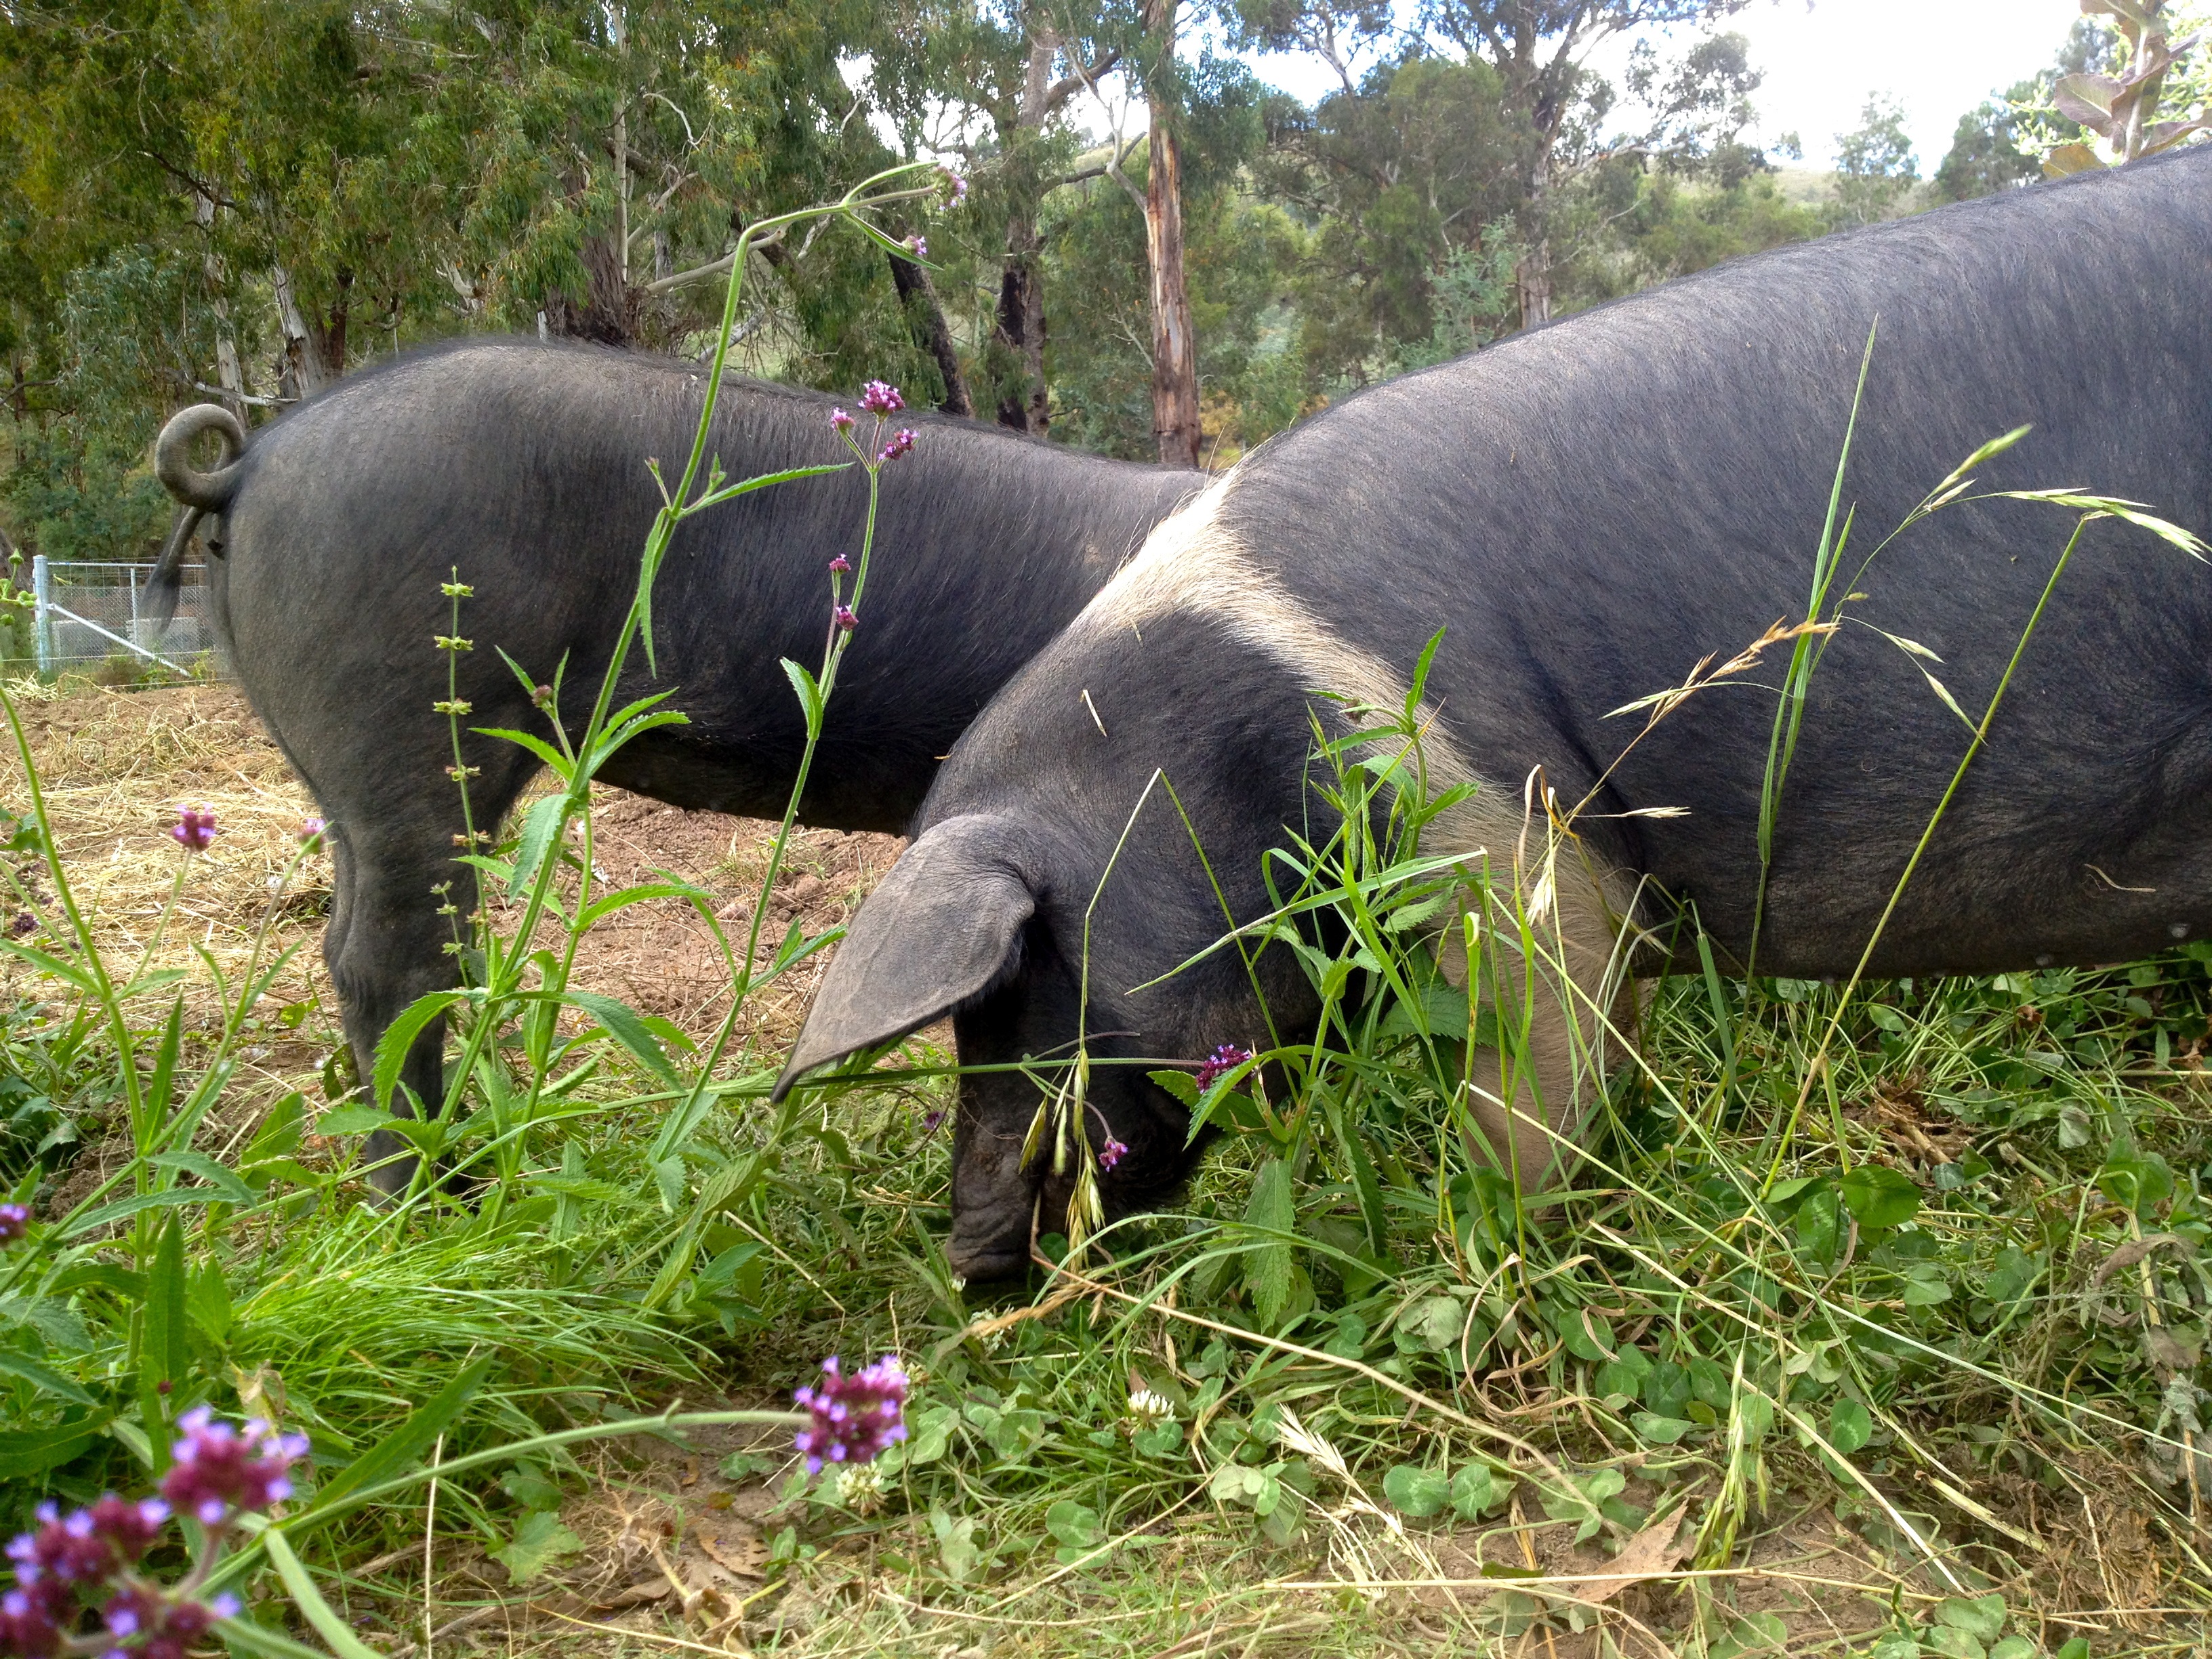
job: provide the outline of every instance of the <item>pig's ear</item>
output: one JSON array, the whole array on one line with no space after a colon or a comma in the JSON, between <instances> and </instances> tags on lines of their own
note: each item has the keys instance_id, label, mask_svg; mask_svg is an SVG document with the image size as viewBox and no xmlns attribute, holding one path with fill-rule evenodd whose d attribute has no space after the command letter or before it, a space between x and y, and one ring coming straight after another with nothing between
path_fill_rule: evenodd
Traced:
<instances>
[{"instance_id":1,"label":"pig's ear","mask_svg":"<svg viewBox=\"0 0 2212 1659\"><path fill-rule=\"evenodd\" d=\"M780 1101L804 1073L916 1030L988 988L1015 958L1022 928L1036 908L1017 827L1007 818L969 814L948 819L931 829L908 847L876 890L865 901L833 958L772 1097Z\"/></svg>"}]
</instances>

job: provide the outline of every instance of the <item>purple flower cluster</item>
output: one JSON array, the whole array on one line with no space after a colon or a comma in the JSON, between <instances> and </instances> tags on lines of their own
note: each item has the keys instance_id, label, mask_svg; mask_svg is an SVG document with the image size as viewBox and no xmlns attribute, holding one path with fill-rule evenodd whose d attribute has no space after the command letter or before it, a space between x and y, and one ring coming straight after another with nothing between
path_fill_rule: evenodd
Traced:
<instances>
[{"instance_id":1,"label":"purple flower cluster","mask_svg":"<svg viewBox=\"0 0 2212 1659\"><path fill-rule=\"evenodd\" d=\"M948 208L957 206L963 201L968 191L968 182L965 178L948 168L939 167L939 185L944 196L944 205Z\"/></svg>"},{"instance_id":2,"label":"purple flower cluster","mask_svg":"<svg viewBox=\"0 0 2212 1659\"><path fill-rule=\"evenodd\" d=\"M862 408L881 417L885 417L905 408L902 394L897 388L877 379L865 384L860 400Z\"/></svg>"},{"instance_id":3,"label":"purple flower cluster","mask_svg":"<svg viewBox=\"0 0 2212 1659\"><path fill-rule=\"evenodd\" d=\"M795 1390L794 1401L810 1413L811 1422L795 1436L795 1449L805 1455L809 1474L818 1474L826 1463L866 1463L908 1436L902 1416L909 1381L894 1356L888 1356L848 1377L842 1373L839 1358L834 1355L823 1363L823 1382Z\"/></svg>"},{"instance_id":4,"label":"purple flower cluster","mask_svg":"<svg viewBox=\"0 0 2212 1659\"><path fill-rule=\"evenodd\" d=\"M855 418L851 413L842 407L833 407L830 416L830 422L834 428L841 433L849 430L854 423Z\"/></svg>"},{"instance_id":5,"label":"purple flower cluster","mask_svg":"<svg viewBox=\"0 0 2212 1659\"><path fill-rule=\"evenodd\" d=\"M833 609L833 620L835 626L840 629L849 632L856 629L858 621L857 616L848 605L839 603Z\"/></svg>"},{"instance_id":6,"label":"purple flower cluster","mask_svg":"<svg viewBox=\"0 0 2212 1659\"><path fill-rule=\"evenodd\" d=\"M205 1604L191 1599L173 1600L146 1589L133 1589L119 1595L104 1609L103 1617L115 1644L100 1659L183 1659L217 1620L235 1617L240 1607L236 1598L224 1592Z\"/></svg>"},{"instance_id":7,"label":"purple flower cluster","mask_svg":"<svg viewBox=\"0 0 2212 1659\"><path fill-rule=\"evenodd\" d=\"M832 574L840 575L849 573L853 568L850 562L843 554L839 553L829 563L828 568Z\"/></svg>"},{"instance_id":8,"label":"purple flower cluster","mask_svg":"<svg viewBox=\"0 0 2212 1659\"><path fill-rule=\"evenodd\" d=\"M878 457L878 465L886 464L900 458L911 451L915 446L918 434L912 428L902 428L896 432Z\"/></svg>"},{"instance_id":9,"label":"purple flower cluster","mask_svg":"<svg viewBox=\"0 0 2212 1659\"><path fill-rule=\"evenodd\" d=\"M170 1505L157 1498L132 1503L110 1494L64 1518L51 1502L38 1510L39 1529L16 1537L6 1549L15 1565L16 1587L0 1598L0 1654L14 1659L46 1659L66 1652L91 1650L92 1644L73 1634L86 1604L108 1593L100 1613L112 1644L102 1650L102 1659L182 1659L218 1620L235 1616L240 1606L233 1596L219 1595L208 1604L193 1599L187 1585L169 1590L137 1578L133 1571L161 1535L171 1516Z\"/></svg>"},{"instance_id":10,"label":"purple flower cluster","mask_svg":"<svg viewBox=\"0 0 2212 1659\"><path fill-rule=\"evenodd\" d=\"M1217 1048L1199 1067L1194 1081L1201 1094L1223 1075L1253 1059L1253 1051L1231 1043L1225 1043Z\"/></svg>"},{"instance_id":11,"label":"purple flower cluster","mask_svg":"<svg viewBox=\"0 0 2212 1659\"><path fill-rule=\"evenodd\" d=\"M179 1422L185 1436L173 1446L174 1462L161 1483L161 1494L179 1512L191 1514L209 1528L222 1525L237 1512L262 1510L292 1495L289 1467L308 1451L305 1436L274 1434L265 1420L249 1419L240 1432L202 1407L187 1413Z\"/></svg>"},{"instance_id":12,"label":"purple flower cluster","mask_svg":"<svg viewBox=\"0 0 2212 1659\"><path fill-rule=\"evenodd\" d=\"M1127 1155L1130 1149L1126 1143L1121 1142L1109 1132L1106 1135L1097 1152L1097 1160L1101 1168L1109 1171L1115 1169L1121 1159Z\"/></svg>"},{"instance_id":13,"label":"purple flower cluster","mask_svg":"<svg viewBox=\"0 0 2212 1659\"><path fill-rule=\"evenodd\" d=\"M319 844L327 827L324 818L311 816L304 819L298 835L299 842L313 850Z\"/></svg>"},{"instance_id":14,"label":"purple flower cluster","mask_svg":"<svg viewBox=\"0 0 2212 1659\"><path fill-rule=\"evenodd\" d=\"M30 1217L29 1208L21 1203L0 1204L0 1243L11 1243L25 1235Z\"/></svg>"},{"instance_id":15,"label":"purple flower cluster","mask_svg":"<svg viewBox=\"0 0 2212 1659\"><path fill-rule=\"evenodd\" d=\"M166 832L189 852L206 852L219 831L215 811L204 805L196 809L189 807L179 808L179 822Z\"/></svg>"},{"instance_id":16,"label":"purple flower cluster","mask_svg":"<svg viewBox=\"0 0 2212 1659\"><path fill-rule=\"evenodd\" d=\"M78 1510L64 1519L51 1501L38 1509L39 1530L17 1536L7 1547L20 1586L30 1591L48 1585L98 1584L122 1569L137 1565L170 1519L168 1505L155 1498L132 1504L110 1493L90 1508Z\"/></svg>"}]
</instances>

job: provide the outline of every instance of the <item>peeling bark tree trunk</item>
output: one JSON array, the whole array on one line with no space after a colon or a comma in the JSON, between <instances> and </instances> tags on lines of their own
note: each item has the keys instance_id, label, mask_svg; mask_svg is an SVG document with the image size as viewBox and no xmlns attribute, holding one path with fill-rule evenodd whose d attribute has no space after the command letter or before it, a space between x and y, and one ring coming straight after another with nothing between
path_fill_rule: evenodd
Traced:
<instances>
[{"instance_id":1,"label":"peeling bark tree trunk","mask_svg":"<svg viewBox=\"0 0 2212 1659\"><path fill-rule=\"evenodd\" d=\"M586 237L578 251L586 277L585 295L580 302L558 289L549 295L544 313L550 333L623 347L635 343L642 294L628 284L624 263L615 237L602 234Z\"/></svg>"},{"instance_id":2,"label":"peeling bark tree trunk","mask_svg":"<svg viewBox=\"0 0 2212 1659\"><path fill-rule=\"evenodd\" d=\"M1176 136L1173 66L1176 0L1155 0L1147 8L1146 27L1155 37L1158 58L1147 78L1149 161L1146 216L1152 285L1154 426L1159 460L1163 465L1195 469L1200 465L1202 446L1194 337L1186 283L1179 152Z\"/></svg>"},{"instance_id":3,"label":"peeling bark tree trunk","mask_svg":"<svg viewBox=\"0 0 2212 1659\"><path fill-rule=\"evenodd\" d=\"M222 264L211 245L204 246L203 273L216 326L216 354L218 386L222 387L222 404L242 425L246 422L245 383L228 306ZM204 234L212 229L216 205L208 195L195 192L194 218Z\"/></svg>"},{"instance_id":4,"label":"peeling bark tree trunk","mask_svg":"<svg viewBox=\"0 0 2212 1659\"><path fill-rule=\"evenodd\" d=\"M973 415L972 401L963 377L955 341L925 267L894 254L887 255L896 289L918 344L929 352L937 364L946 391L938 407L945 412L966 417Z\"/></svg>"},{"instance_id":5,"label":"peeling bark tree trunk","mask_svg":"<svg viewBox=\"0 0 2212 1659\"><path fill-rule=\"evenodd\" d=\"M1553 286L1552 259L1547 219L1552 180L1553 146L1548 137L1540 135L1531 167L1525 181L1526 221L1529 232L1515 273L1520 304L1520 325L1524 330L1549 322L1552 312ZM1545 106L1540 102L1538 110L1540 119L1548 114Z\"/></svg>"},{"instance_id":6,"label":"peeling bark tree trunk","mask_svg":"<svg viewBox=\"0 0 2212 1659\"><path fill-rule=\"evenodd\" d=\"M340 267L335 276L336 295L326 322L311 312L307 318L309 337L319 362L325 383L343 376L346 365L350 290L354 278L351 270Z\"/></svg>"},{"instance_id":7,"label":"peeling bark tree trunk","mask_svg":"<svg viewBox=\"0 0 2212 1659\"><path fill-rule=\"evenodd\" d=\"M1003 395L997 414L1000 425L1042 436L1048 427L1048 397L1042 362L1045 328L1040 265L1042 244L1032 214L1025 209L1009 214L1006 256L994 328L1000 342L1018 356L1024 370L1021 381Z\"/></svg>"},{"instance_id":8,"label":"peeling bark tree trunk","mask_svg":"<svg viewBox=\"0 0 2212 1659\"><path fill-rule=\"evenodd\" d=\"M284 348L279 374L279 394L289 398L305 398L343 375L345 368L351 271L341 268L336 275L337 295L327 320L301 307L290 273L279 264L271 268L272 286Z\"/></svg>"},{"instance_id":9,"label":"peeling bark tree trunk","mask_svg":"<svg viewBox=\"0 0 2212 1659\"><path fill-rule=\"evenodd\" d=\"M1520 326L1524 330L1548 322L1551 316L1552 287L1548 238L1540 235L1525 251L1516 266L1516 283L1518 294Z\"/></svg>"},{"instance_id":10,"label":"peeling bark tree trunk","mask_svg":"<svg viewBox=\"0 0 2212 1659\"><path fill-rule=\"evenodd\" d=\"M1556 56L1547 62L1540 56L1541 21L1534 11L1523 9L1514 19L1509 46L1494 59L1510 90L1510 100L1528 109L1529 125L1520 180L1522 200L1520 223L1524 251L1515 269L1522 328L1529 328L1549 321L1552 311L1553 273L1547 218L1559 131L1568 110L1575 29L1571 27Z\"/></svg>"},{"instance_id":11,"label":"peeling bark tree trunk","mask_svg":"<svg viewBox=\"0 0 2212 1659\"><path fill-rule=\"evenodd\" d=\"M281 396L295 399L310 396L325 384L320 354L315 350L296 297L290 273L279 264L271 270L272 287L283 345L279 378Z\"/></svg>"}]
</instances>

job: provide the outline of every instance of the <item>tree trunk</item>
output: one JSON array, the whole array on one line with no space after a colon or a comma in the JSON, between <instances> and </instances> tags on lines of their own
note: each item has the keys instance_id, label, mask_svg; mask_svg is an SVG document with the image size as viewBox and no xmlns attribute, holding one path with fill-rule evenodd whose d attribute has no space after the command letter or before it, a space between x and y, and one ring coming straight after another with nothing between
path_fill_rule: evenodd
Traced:
<instances>
[{"instance_id":1,"label":"tree trunk","mask_svg":"<svg viewBox=\"0 0 2212 1659\"><path fill-rule=\"evenodd\" d=\"M306 318L310 339L319 361L325 383L343 377L346 366L350 289L354 280L352 270L341 266L336 273L336 295L326 322L311 311Z\"/></svg>"},{"instance_id":2,"label":"tree trunk","mask_svg":"<svg viewBox=\"0 0 2212 1659\"><path fill-rule=\"evenodd\" d=\"M1146 26L1155 37L1158 58L1147 78L1149 161L1146 213L1152 296L1154 425L1159 460L1164 466L1199 468L1202 447L1195 344L1185 276L1179 153L1176 135L1173 70L1176 0L1155 0L1147 8Z\"/></svg>"},{"instance_id":3,"label":"tree trunk","mask_svg":"<svg viewBox=\"0 0 2212 1659\"><path fill-rule=\"evenodd\" d=\"M1042 362L1045 331L1041 271L1041 241L1031 210L1025 205L1009 213L1006 255L994 328L1000 342L1017 356L1024 370L1019 380L1003 392L998 411L999 424L1036 435L1043 435L1048 428L1048 397Z\"/></svg>"},{"instance_id":4,"label":"tree trunk","mask_svg":"<svg viewBox=\"0 0 2212 1659\"><path fill-rule=\"evenodd\" d=\"M1540 233L1524 251L1516 267L1516 283L1519 298L1519 323L1523 330L1547 323L1551 317L1552 284L1548 238Z\"/></svg>"},{"instance_id":5,"label":"tree trunk","mask_svg":"<svg viewBox=\"0 0 2212 1659\"><path fill-rule=\"evenodd\" d=\"M272 289L283 343L279 377L279 395L290 400L310 397L325 383L323 356L316 348L298 301L289 270L280 264L271 268Z\"/></svg>"},{"instance_id":6,"label":"tree trunk","mask_svg":"<svg viewBox=\"0 0 2212 1659\"><path fill-rule=\"evenodd\" d=\"M634 344L638 326L642 291L629 287L617 237L603 233L585 237L577 252L586 276L585 297L580 303L562 289L550 292L544 312L550 334L586 339L623 348Z\"/></svg>"},{"instance_id":7,"label":"tree trunk","mask_svg":"<svg viewBox=\"0 0 2212 1659\"><path fill-rule=\"evenodd\" d=\"M1036 225L1040 180L1036 177L1035 147L1049 114L1050 70L1058 46L1049 26L1038 21L1035 4L1024 8L1024 24L1030 31L1023 91L1012 134L1003 134L1008 153L1003 183L1009 198L1005 261L994 331L994 344L1021 366L1019 376L1005 376L997 415L1000 424L1035 435L1044 435L1048 425L1048 394L1042 359L1046 338L1041 264L1042 240Z\"/></svg>"},{"instance_id":8,"label":"tree trunk","mask_svg":"<svg viewBox=\"0 0 2212 1659\"><path fill-rule=\"evenodd\" d=\"M246 422L245 383L228 306L222 263L210 245L204 245L203 273L216 326L216 357L218 385L222 388L222 404L242 425ZM195 222L204 234L212 230L216 204L207 194L196 192L194 198Z\"/></svg>"},{"instance_id":9,"label":"tree trunk","mask_svg":"<svg viewBox=\"0 0 2212 1659\"><path fill-rule=\"evenodd\" d=\"M970 417L973 406L951 332L925 266L892 253L888 257L896 289L917 343L929 352L937 364L946 390L939 407L946 413Z\"/></svg>"}]
</instances>

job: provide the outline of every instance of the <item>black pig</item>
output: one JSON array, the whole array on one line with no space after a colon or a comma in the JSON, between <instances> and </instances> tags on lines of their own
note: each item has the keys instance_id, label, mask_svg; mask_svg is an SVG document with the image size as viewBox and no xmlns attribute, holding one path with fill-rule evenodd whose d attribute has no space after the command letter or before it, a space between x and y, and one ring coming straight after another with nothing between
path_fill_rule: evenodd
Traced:
<instances>
[{"instance_id":1,"label":"black pig","mask_svg":"<svg viewBox=\"0 0 2212 1659\"><path fill-rule=\"evenodd\" d=\"M2017 500L1957 503L1919 524L1860 573L1863 554L1957 463L2012 426L2034 429L1981 471L1980 489L2087 485L2199 528L2212 516L2212 151L2198 149L1758 256L1647 292L1361 394L1259 452L1152 534L1143 553L992 702L936 777L902 859L861 911L824 981L784 1079L951 1011L963 1062L1066 1054L1078 1033L1078 967L1091 896L1156 767L1176 785L1240 921L1267 911L1261 854L1308 818L1309 708L1340 732L1345 713L1317 690L1395 707L1425 640L1446 628L1426 688L1431 769L1482 786L1443 830L1442 847L1511 871L1533 770L1567 804L1595 792L1547 910L1579 1020L1551 1008L1511 1121L1492 1065L1480 1109L1494 1146L1539 1177L1575 1129L1589 1087L1620 927L1689 902L1719 948L1747 956L1759 874L1756 831L1783 650L1740 683L1692 697L1619 760L1642 719L1607 715L1802 612L1863 349L1880 322L1844 489L1857 527L1833 596L1863 592L1852 613L1938 653L1941 678L1967 710L1986 706L2072 526L2072 515ZM2091 526L1869 967L1886 976L2125 959L2203 933L2212 912L2212 568L2144 531L2111 519ZM1757 965L1806 977L1851 971L1969 741L1911 659L1871 628L1848 623L1826 647L1783 796ZM1220 935L1221 909L1181 823L1155 788L1090 916L1090 1050L1098 1057L1195 1056L1262 1030L1254 993L1233 952L1138 991ZM956 1149L951 1261L972 1279L1016 1272L1064 1199L1020 1153L1036 1099L1016 1072L963 1079ZM1183 1108L1134 1066L1092 1066L1086 1133L1132 1148L1101 1180L1109 1212L1155 1202L1188 1173ZM1293 965L1271 949L1259 970L1285 1041L1316 1006Z\"/></svg>"},{"instance_id":2,"label":"black pig","mask_svg":"<svg viewBox=\"0 0 2212 1659\"><path fill-rule=\"evenodd\" d=\"M459 659L466 726L532 728L542 719L494 647L547 681L566 655L563 718L579 724L609 659L659 497L645 461L657 456L673 478L692 444L707 376L690 364L591 348L501 338L428 349L352 376L245 440L226 411L204 404L177 416L156 449L162 479L187 507L157 580L173 605L175 556L204 512L213 614L250 701L327 817L337 882L325 952L364 1076L383 1030L411 1000L453 981L437 885L465 873L452 862L462 823L447 718L432 706L446 697L448 570L473 588L459 629L477 647ZM866 619L848 655L799 817L810 825L896 831L915 811L940 758L992 694L1071 617L1198 480L1051 447L972 423L903 415L921 433L915 452L886 468ZM849 475L780 484L711 510L678 529L654 595L659 681L633 650L622 698L673 687L690 724L653 731L618 754L605 781L687 808L780 817L804 742L803 717L778 659L817 659L830 615L828 560L860 550L866 492ZM830 398L753 382L730 382L720 398L710 450L732 479L848 458L830 426ZM477 823L496 824L538 766L515 744L465 735ZM439 1098L440 1028L413 1050L402 1079L424 1101ZM186 447L212 428L230 453L213 473L193 468ZM395 1161L380 1178L404 1182L408 1165Z\"/></svg>"}]
</instances>

